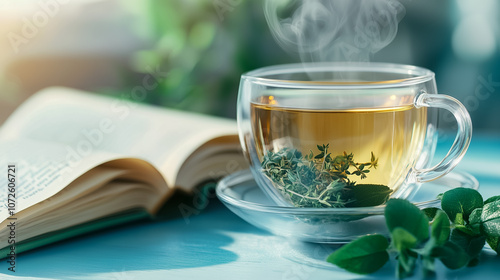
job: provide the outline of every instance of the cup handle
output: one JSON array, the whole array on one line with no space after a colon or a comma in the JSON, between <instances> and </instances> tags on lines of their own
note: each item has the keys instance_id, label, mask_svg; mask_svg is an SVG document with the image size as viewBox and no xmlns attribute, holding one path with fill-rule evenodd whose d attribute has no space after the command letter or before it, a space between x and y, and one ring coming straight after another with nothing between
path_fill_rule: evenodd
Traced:
<instances>
[{"instance_id":1,"label":"cup handle","mask_svg":"<svg viewBox=\"0 0 500 280\"><path fill-rule=\"evenodd\" d=\"M422 183L431 181L441 177L448 173L458 164L465 154L469 146L472 135L472 124L470 116L464 105L460 103L457 99L447 95L435 94L430 94L423 92L415 99L415 108L425 107L440 108L445 109L451 112L457 120L458 128L457 135L448 153L438 164L431 168L423 169L415 169L410 174L410 182L418 182Z\"/></svg>"}]
</instances>

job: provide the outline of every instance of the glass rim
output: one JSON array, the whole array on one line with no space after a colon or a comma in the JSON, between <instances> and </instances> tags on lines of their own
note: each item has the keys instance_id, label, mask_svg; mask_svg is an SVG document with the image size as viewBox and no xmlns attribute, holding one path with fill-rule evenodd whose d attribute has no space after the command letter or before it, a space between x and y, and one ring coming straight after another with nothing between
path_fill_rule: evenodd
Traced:
<instances>
[{"instance_id":1,"label":"glass rim","mask_svg":"<svg viewBox=\"0 0 500 280\"><path fill-rule=\"evenodd\" d=\"M425 68L417 66L403 64L372 62L313 62L311 63L302 63L284 64L268 66L256 69L242 74L241 79L249 81L253 83L271 87L275 87L305 89L349 89L386 88L401 87L415 85L430 81L435 78L435 73ZM298 73L307 73L307 69L313 72L368 72L401 75L401 74L414 75L413 77L375 81L359 82L319 81L289 80L285 79L269 78L270 75L278 75Z\"/></svg>"}]
</instances>

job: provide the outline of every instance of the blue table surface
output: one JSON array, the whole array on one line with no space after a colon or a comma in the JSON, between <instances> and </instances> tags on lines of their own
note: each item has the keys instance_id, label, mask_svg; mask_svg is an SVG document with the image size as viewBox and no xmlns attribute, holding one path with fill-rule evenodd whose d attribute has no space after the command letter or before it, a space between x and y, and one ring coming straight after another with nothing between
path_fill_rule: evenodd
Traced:
<instances>
[{"instance_id":1,"label":"blue table surface","mask_svg":"<svg viewBox=\"0 0 500 280\"><path fill-rule=\"evenodd\" d=\"M3 260L0 265L0 279L199 279L292 279L296 280L309 279L394 279L394 259L376 273L366 276L361 276L347 272L324 261L325 257L338 247L297 242L274 236L247 223L231 212L215 199L211 201L204 211L187 219L180 218L156 222L141 222L106 230L61 242L19 255L17 261L15 273L9 272L7 263ZM467 154L457 168L473 174L480 181L480 192L486 197L500 194L500 135L475 135ZM497 279L500 271L500 258L490 250L484 249L480 257L480 263L476 267L450 271L437 263L438 271L435 279ZM436 158L440 158L446 154L451 143L446 141L438 144Z\"/></svg>"}]
</instances>

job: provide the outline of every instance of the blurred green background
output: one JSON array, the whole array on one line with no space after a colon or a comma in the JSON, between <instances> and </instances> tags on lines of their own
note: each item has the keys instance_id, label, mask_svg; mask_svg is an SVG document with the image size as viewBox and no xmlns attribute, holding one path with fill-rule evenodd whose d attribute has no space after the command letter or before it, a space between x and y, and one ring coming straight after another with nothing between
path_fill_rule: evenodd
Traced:
<instances>
[{"instance_id":1,"label":"blurred green background","mask_svg":"<svg viewBox=\"0 0 500 280\"><path fill-rule=\"evenodd\" d=\"M62 85L157 105L229 117L235 117L239 77L244 72L267 65L298 62L298 58L283 51L273 39L266 23L261 0L146 0L139 1L99 0L20 0L14 1L0 0L0 124L24 100L36 91L49 86ZM435 71L439 92L455 97L464 103L472 117L475 131L500 133L500 121L496 114L500 106L500 3L495 0L421 0L417 1L401 0L407 13L400 23L397 36L391 44L373 56L372 61L391 62L418 65ZM454 130L455 124L451 116L444 114L440 117L440 127L445 130ZM137 98L137 87L147 88L147 94Z\"/></svg>"}]
</instances>

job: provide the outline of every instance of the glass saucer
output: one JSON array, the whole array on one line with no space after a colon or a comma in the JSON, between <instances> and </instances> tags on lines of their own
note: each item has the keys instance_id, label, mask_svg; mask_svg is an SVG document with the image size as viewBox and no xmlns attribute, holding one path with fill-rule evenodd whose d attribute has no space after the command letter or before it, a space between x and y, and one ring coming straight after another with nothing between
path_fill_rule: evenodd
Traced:
<instances>
[{"instance_id":1,"label":"glass saucer","mask_svg":"<svg viewBox=\"0 0 500 280\"><path fill-rule=\"evenodd\" d=\"M384 216L384 205L373 207L339 208L300 208L279 206L267 197L258 186L249 170L244 170L232 174L226 177L219 182L216 189L217 196L230 210L252 225L280 236L289 237L303 241L318 243L340 244L349 242L361 236L378 233L388 236ZM440 201L436 199L437 195L452 188L461 187L475 189L479 189L479 183L473 176L465 172L453 172L433 182L423 184L409 200L421 209L431 207L440 207Z\"/></svg>"}]
</instances>

